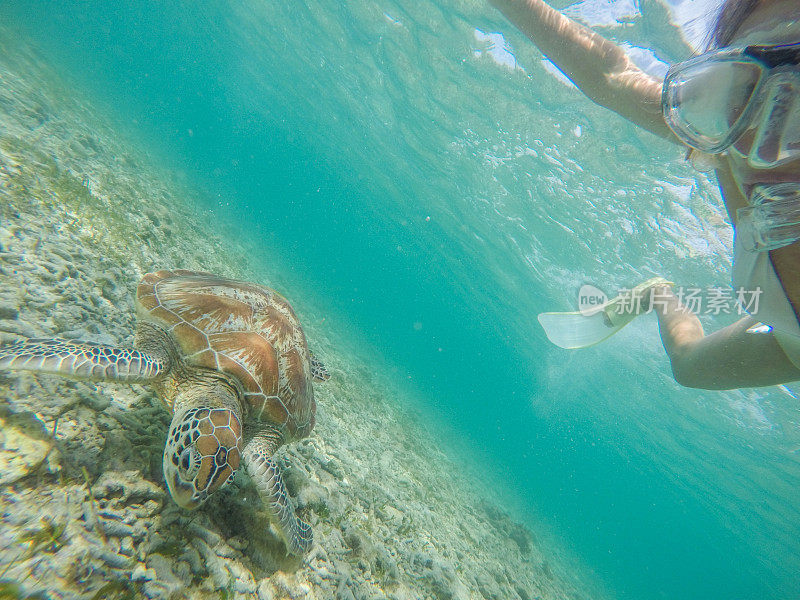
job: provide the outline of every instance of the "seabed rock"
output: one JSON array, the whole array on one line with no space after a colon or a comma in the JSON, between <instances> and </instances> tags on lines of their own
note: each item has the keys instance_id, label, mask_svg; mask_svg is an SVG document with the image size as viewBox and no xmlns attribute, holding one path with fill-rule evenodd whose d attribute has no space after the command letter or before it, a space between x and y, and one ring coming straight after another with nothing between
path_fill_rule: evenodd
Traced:
<instances>
[{"instance_id":1,"label":"seabed rock","mask_svg":"<svg viewBox=\"0 0 800 600\"><path fill-rule=\"evenodd\" d=\"M43 430L43 424L33 417L27 423L23 419L0 415L0 486L4 486L26 477L37 470L44 462L52 448L52 443Z\"/></svg>"}]
</instances>

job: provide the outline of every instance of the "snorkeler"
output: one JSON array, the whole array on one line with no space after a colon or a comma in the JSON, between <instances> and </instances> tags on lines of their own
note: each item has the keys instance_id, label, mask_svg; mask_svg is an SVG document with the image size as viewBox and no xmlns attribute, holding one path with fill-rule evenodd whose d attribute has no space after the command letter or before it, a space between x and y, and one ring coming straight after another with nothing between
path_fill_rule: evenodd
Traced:
<instances>
[{"instance_id":1,"label":"snorkeler","mask_svg":"<svg viewBox=\"0 0 800 600\"><path fill-rule=\"evenodd\" d=\"M655 279L634 288L643 307L652 300L657 309L660 334L677 382L688 387L712 389L764 386L800 380L800 117L800 2L796 0L724 0L706 53L671 67L662 83L637 68L620 47L556 11L541 0L490 0L590 99L656 135L687 147L694 157L713 162L725 205L735 230L733 288L760 292L757 317L750 315L714 333L705 335L698 317L685 307L664 279ZM613 333L634 316L615 322L609 319L616 299L594 315Z\"/></svg>"}]
</instances>

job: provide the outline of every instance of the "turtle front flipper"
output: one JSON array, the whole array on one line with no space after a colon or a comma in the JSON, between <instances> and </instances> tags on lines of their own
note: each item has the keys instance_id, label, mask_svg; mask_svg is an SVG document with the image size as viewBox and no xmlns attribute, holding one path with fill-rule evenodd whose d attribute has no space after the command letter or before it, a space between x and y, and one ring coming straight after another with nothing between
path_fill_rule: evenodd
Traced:
<instances>
[{"instance_id":1,"label":"turtle front flipper","mask_svg":"<svg viewBox=\"0 0 800 600\"><path fill-rule=\"evenodd\" d=\"M268 437L257 436L246 445L243 456L245 466L273 520L291 553L298 556L304 555L313 545L313 534L311 526L296 516L294 504L289 496L283 481L280 469L271 455L276 443Z\"/></svg>"},{"instance_id":2,"label":"turtle front flipper","mask_svg":"<svg viewBox=\"0 0 800 600\"><path fill-rule=\"evenodd\" d=\"M314 381L320 382L324 382L330 379L330 373L322 362L317 358L313 352L309 351L311 364L311 371Z\"/></svg>"},{"instance_id":3,"label":"turtle front flipper","mask_svg":"<svg viewBox=\"0 0 800 600\"><path fill-rule=\"evenodd\" d=\"M145 383L154 381L165 372L167 366L162 360L135 349L110 346L88 342L76 342L58 339L29 339L16 343L0 346L0 370L24 370L55 374L70 378L92 380L108 380L129 383Z\"/></svg>"}]
</instances>

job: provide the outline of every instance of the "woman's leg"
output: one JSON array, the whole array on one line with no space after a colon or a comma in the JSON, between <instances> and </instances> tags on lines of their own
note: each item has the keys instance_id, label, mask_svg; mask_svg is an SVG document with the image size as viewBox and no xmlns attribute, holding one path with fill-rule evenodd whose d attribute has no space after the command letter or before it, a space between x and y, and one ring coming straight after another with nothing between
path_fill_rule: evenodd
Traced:
<instances>
[{"instance_id":1,"label":"woman's leg","mask_svg":"<svg viewBox=\"0 0 800 600\"><path fill-rule=\"evenodd\" d=\"M708 389L729 389L775 385L800 380L800 371L788 358L772 333L747 333L749 329L760 321L748 316L725 328L709 335L705 335L699 319L683 305L668 286L654 287L651 293L654 309L658 316L660 333L664 347L671 362L673 374L677 382L686 387Z\"/></svg>"}]
</instances>

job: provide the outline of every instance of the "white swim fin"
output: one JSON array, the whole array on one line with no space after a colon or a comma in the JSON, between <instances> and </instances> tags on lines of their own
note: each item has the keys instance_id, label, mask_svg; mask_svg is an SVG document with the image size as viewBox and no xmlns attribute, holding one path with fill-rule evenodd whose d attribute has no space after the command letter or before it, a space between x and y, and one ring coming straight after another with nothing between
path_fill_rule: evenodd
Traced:
<instances>
[{"instance_id":1,"label":"white swim fin","mask_svg":"<svg viewBox=\"0 0 800 600\"><path fill-rule=\"evenodd\" d=\"M550 341L556 345L566 349L584 348L601 342L616 333L633 320L643 309L635 298L641 298L649 288L659 285L674 285L662 277L656 277L643 282L630 290L593 309L573 312L548 312L539 314L538 319ZM637 306L640 310L634 310Z\"/></svg>"}]
</instances>

